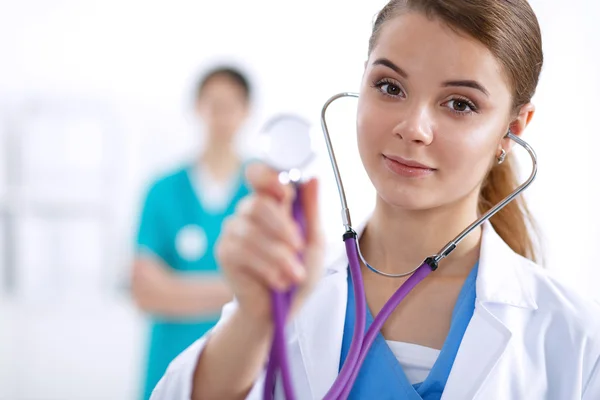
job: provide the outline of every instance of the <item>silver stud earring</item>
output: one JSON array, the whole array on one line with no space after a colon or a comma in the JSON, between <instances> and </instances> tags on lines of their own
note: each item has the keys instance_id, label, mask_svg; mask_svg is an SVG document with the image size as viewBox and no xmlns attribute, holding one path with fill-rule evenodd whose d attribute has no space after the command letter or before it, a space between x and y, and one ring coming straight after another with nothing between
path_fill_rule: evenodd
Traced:
<instances>
[{"instance_id":1,"label":"silver stud earring","mask_svg":"<svg viewBox=\"0 0 600 400\"><path fill-rule=\"evenodd\" d=\"M505 160L507 154L503 147L502 149L501 147L501 152L499 156L497 156L497 163L498 165L502 164Z\"/></svg>"}]
</instances>

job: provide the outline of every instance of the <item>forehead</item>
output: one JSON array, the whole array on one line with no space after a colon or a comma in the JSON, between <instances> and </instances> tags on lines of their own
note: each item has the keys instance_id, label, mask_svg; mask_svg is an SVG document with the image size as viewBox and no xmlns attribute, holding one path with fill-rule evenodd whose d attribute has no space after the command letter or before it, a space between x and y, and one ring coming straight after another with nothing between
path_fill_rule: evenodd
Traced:
<instances>
[{"instance_id":1,"label":"forehead","mask_svg":"<svg viewBox=\"0 0 600 400\"><path fill-rule=\"evenodd\" d=\"M488 88L491 94L495 91L510 91L506 77L500 64L496 58L485 45L464 33L456 31L438 18L429 18L421 13L409 12L393 18L384 23L381 29L376 43L370 56L371 60L384 57L398 65L408 73L409 77L415 76L430 79L434 82L458 79L465 79L476 80Z\"/></svg>"},{"instance_id":2,"label":"forehead","mask_svg":"<svg viewBox=\"0 0 600 400\"><path fill-rule=\"evenodd\" d=\"M237 96L245 98L245 92L241 85L232 78L224 74L220 74L209 78L204 85L200 93L199 92L200 97L204 97L208 96L212 97Z\"/></svg>"}]
</instances>

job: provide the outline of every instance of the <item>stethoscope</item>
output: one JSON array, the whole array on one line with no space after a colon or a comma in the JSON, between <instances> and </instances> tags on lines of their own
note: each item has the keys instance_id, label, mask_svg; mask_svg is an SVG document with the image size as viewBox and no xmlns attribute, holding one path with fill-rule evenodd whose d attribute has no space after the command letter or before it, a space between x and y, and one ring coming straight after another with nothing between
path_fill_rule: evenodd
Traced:
<instances>
[{"instance_id":1,"label":"stethoscope","mask_svg":"<svg viewBox=\"0 0 600 400\"><path fill-rule=\"evenodd\" d=\"M537 158L532 148L523 140L509 131L506 136L527 150L532 160L532 172L528 179L509 195L474 222L448 243L436 254L426 258L421 265L409 272L401 274L390 274L380 271L369 264L363 257L358 244L357 234L352 225L344 188L326 121L326 111L333 102L344 97L358 97L357 93L340 93L327 100L321 111L321 125L336 183L342 210L342 219L345 230L343 237L347 254L355 301L356 317L351 344L345 361L336 380L324 398L326 400L340 400L348 397L363 362L378 333L395 308L399 305L409 292L431 273L437 269L440 261L448 256L467 235L498 212L528 187L537 176ZM292 206L293 217L303 231L305 224L300 202L299 183L302 177L302 169L313 157L312 143L309 131L311 126L303 119L292 115L282 115L270 121L263 130L261 136L264 161L281 172L279 177L281 182L297 185L297 194ZM295 289L285 293L272 291L272 308L274 323L274 333L266 371L263 400L274 399L275 375L280 373L284 395L287 400L295 399L285 340L285 324ZM382 308L365 334L366 318L366 302L360 266L360 260L372 271L383 276L394 278L410 276L392 296Z\"/></svg>"}]
</instances>

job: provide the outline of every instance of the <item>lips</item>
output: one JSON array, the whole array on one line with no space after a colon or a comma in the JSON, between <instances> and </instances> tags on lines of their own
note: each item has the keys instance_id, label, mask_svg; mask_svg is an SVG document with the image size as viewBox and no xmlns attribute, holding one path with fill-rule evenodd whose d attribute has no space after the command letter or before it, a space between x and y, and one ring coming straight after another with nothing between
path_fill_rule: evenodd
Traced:
<instances>
[{"instance_id":1,"label":"lips","mask_svg":"<svg viewBox=\"0 0 600 400\"><path fill-rule=\"evenodd\" d=\"M407 160L400 157L383 155L384 165L394 174L402 177L411 178L421 178L426 177L434 173L437 170L424 164L411 160Z\"/></svg>"},{"instance_id":2,"label":"lips","mask_svg":"<svg viewBox=\"0 0 600 400\"><path fill-rule=\"evenodd\" d=\"M424 169L431 170L435 170L435 169L424 164L419 163L415 161L404 159L400 157L389 155L384 155L384 157L403 165L408 167Z\"/></svg>"}]
</instances>

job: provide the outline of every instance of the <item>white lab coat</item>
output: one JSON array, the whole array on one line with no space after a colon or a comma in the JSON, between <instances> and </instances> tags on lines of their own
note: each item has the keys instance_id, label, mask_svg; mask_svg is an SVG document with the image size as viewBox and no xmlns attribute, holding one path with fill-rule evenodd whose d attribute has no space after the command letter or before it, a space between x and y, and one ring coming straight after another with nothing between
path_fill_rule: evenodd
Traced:
<instances>
[{"instance_id":1,"label":"white lab coat","mask_svg":"<svg viewBox=\"0 0 600 400\"><path fill-rule=\"evenodd\" d=\"M584 298L551 276L549 272L513 252L494 231L490 224L484 224L476 288L476 304L474 314L466 330L441 400L491 399L551 399L562 400L579 399L600 400L600 304ZM322 399L334 381L338 373L347 299L347 258L342 244L325 270L325 274L297 316L288 326L287 340L293 380L298 399ZM192 377L196 362L207 340L202 337L174 360L153 393L152 400L190 400ZM247 398L257 400L262 398L262 376ZM232 303L224 308L221 322L228 318L236 306ZM276 398L283 399L280 385L276 386Z\"/></svg>"}]
</instances>

